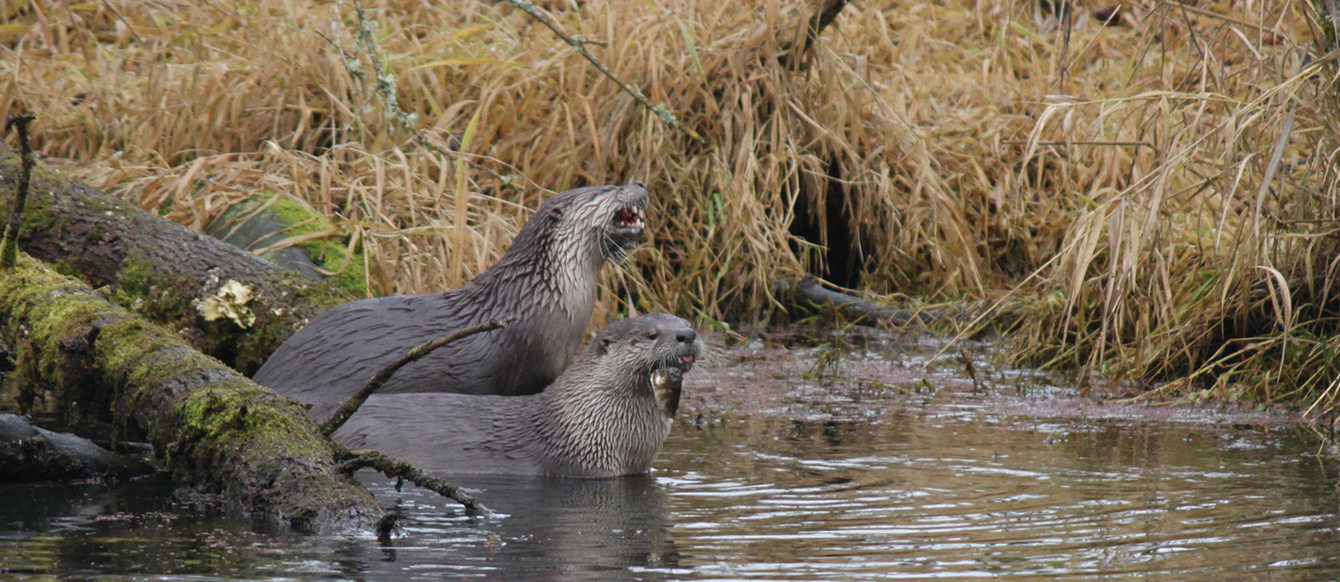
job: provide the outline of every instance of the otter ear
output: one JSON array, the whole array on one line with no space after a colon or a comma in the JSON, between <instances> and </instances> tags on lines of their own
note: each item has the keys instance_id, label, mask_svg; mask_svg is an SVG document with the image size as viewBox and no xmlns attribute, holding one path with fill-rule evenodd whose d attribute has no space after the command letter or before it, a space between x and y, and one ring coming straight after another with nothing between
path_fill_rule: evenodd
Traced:
<instances>
[{"instance_id":1,"label":"otter ear","mask_svg":"<svg viewBox=\"0 0 1340 582\"><path fill-rule=\"evenodd\" d=\"M600 337L595 340L597 349L599 354L603 354L608 353L610 346L616 341L612 338L606 337Z\"/></svg>"},{"instance_id":2,"label":"otter ear","mask_svg":"<svg viewBox=\"0 0 1340 582\"><path fill-rule=\"evenodd\" d=\"M563 213L563 209L560 205L555 205L547 209L546 215L547 218L553 221L558 221L562 219Z\"/></svg>"}]
</instances>

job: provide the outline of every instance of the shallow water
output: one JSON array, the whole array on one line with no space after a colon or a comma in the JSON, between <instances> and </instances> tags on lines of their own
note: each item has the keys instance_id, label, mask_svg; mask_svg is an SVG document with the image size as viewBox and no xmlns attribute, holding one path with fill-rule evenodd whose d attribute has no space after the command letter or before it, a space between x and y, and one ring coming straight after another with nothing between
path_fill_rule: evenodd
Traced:
<instances>
[{"instance_id":1,"label":"shallow water","mask_svg":"<svg viewBox=\"0 0 1340 582\"><path fill-rule=\"evenodd\" d=\"M1009 576L1056 579L1237 580L1319 580L1340 578L1336 474L1317 441L1282 417L1267 414L1094 403L1025 372L992 369L980 353L933 357L934 343L902 344L880 337L835 351L748 346L723 354L721 366L694 372L679 422L650 476L622 480L484 479L463 482L500 515L477 519L421 490L396 491L388 480L361 474L385 503L405 515L402 531L386 545L369 536L303 536L267 531L177 499L163 485L0 487L0 573L153 578L271 578L623 580L846 580ZM965 361L972 362L977 382L968 377Z\"/></svg>"}]
</instances>

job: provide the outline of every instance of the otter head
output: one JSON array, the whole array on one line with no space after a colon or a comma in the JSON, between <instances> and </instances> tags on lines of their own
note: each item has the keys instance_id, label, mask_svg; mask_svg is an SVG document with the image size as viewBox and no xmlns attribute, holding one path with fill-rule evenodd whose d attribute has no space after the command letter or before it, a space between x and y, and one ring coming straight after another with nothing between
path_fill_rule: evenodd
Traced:
<instances>
[{"instance_id":1,"label":"otter head","mask_svg":"<svg viewBox=\"0 0 1340 582\"><path fill-rule=\"evenodd\" d=\"M591 348L601 354L601 360L622 373L634 375L638 380L634 383L634 390L649 390L667 418L673 417L678 409L682 387L683 375L692 368L699 354L700 340L687 320L665 313L656 313L617 321L610 324L592 342Z\"/></svg>"},{"instance_id":2,"label":"otter head","mask_svg":"<svg viewBox=\"0 0 1340 582\"><path fill-rule=\"evenodd\" d=\"M628 250L641 239L645 227L644 216L649 203L649 198L645 185L638 180L621 186L592 186L565 191L550 198L542 205L530 222L542 222L554 237L576 245L571 249L599 262L606 260L621 260L628 256Z\"/></svg>"}]
</instances>

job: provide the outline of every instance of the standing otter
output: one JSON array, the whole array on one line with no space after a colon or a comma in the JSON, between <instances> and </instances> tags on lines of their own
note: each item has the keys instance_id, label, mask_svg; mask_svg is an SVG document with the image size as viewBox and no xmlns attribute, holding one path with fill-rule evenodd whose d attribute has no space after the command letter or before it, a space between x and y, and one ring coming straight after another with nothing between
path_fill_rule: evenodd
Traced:
<instances>
[{"instance_id":1,"label":"standing otter","mask_svg":"<svg viewBox=\"0 0 1340 582\"><path fill-rule=\"evenodd\" d=\"M686 320L661 312L617 321L602 330L557 381L536 396L508 397L452 394L374 394L333 437L353 449L374 449L428 470L448 474L507 474L605 478L645 472L663 444L677 409L683 374L692 367L698 353L697 335Z\"/></svg>"},{"instance_id":2,"label":"standing otter","mask_svg":"<svg viewBox=\"0 0 1340 582\"><path fill-rule=\"evenodd\" d=\"M399 370L379 392L448 392L509 395L535 394L555 379L577 351L593 310L601 267L608 260L621 260L643 234L643 215L649 200L644 184L634 181L627 185L576 188L553 196L529 219L501 259L463 287L443 293L391 296L354 301L327 310L283 343L254 375L255 382L315 405L313 412L320 414L351 396L379 370L418 345L488 320L515 317L503 330L477 334L445 346Z\"/></svg>"}]
</instances>

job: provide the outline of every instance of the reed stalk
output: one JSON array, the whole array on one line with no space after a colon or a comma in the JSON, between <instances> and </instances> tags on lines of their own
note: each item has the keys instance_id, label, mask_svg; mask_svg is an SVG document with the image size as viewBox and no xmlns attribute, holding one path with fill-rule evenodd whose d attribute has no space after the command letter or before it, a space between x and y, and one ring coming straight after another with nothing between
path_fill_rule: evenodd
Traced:
<instances>
[{"instance_id":1,"label":"reed stalk","mask_svg":"<svg viewBox=\"0 0 1340 582\"><path fill-rule=\"evenodd\" d=\"M10 23L0 41L0 117L21 109L43 114L35 146L91 182L187 225L202 226L242 199L279 191L329 214L337 237L362 241L375 293L427 292L455 287L497 259L526 217L550 192L587 184L644 180L653 194L650 240L605 281L596 324L622 310L664 309L715 321L766 321L779 313L772 283L783 276L847 272L869 294L905 292L931 301L984 300L1002 307L981 321L1001 327L1015 359L1069 371L1107 393L1296 402L1329 412L1340 395L1337 324L1340 319L1340 122L1334 106L1337 66L1327 2L1121 2L1113 10L1079 3L1059 17L1028 1L882 1L845 4L814 39L805 33L829 1L539 2L555 30L592 47L618 83L513 4L466 1L447 9L411 0L368 0L354 7L291 0L31 2L2 5ZM701 144L631 96L621 84L634 87L703 137ZM783 57L798 41L809 45L803 68ZM365 64L362 78L349 72L351 59Z\"/></svg>"}]
</instances>

